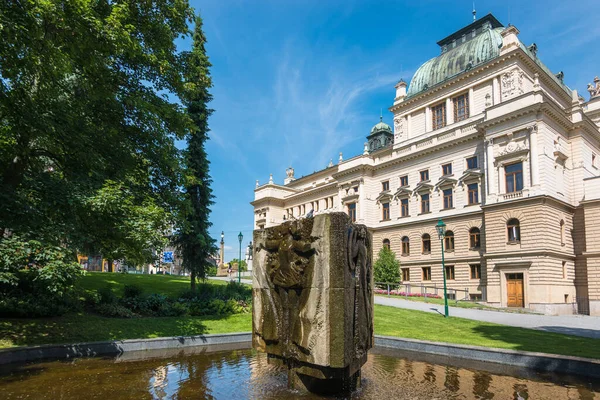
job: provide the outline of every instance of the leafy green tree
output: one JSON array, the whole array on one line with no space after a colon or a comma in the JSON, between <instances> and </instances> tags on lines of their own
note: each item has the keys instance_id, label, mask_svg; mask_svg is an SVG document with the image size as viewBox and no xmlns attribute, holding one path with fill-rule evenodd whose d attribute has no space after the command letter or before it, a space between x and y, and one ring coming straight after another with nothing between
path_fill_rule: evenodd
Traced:
<instances>
[{"instance_id":1,"label":"leafy green tree","mask_svg":"<svg viewBox=\"0 0 600 400\"><path fill-rule=\"evenodd\" d=\"M210 236L208 231L211 225L209 219L210 207L213 203L212 190L210 186L212 182L209 171L209 163L205 148L205 143L208 139L208 119L214 110L208 108L208 103L213 99L209 91L212 86L212 81L209 70L211 66L205 49L206 39L202 29L202 20L199 15L196 19L192 50L187 57L187 67L185 73L186 86L184 101L187 113L193 123L193 127L187 138L187 149L185 153L186 172L185 177L185 198L180 227L176 242L180 249L183 261L183 267L190 272L191 282L191 289L195 290L197 280L206 278L210 265L209 258L215 253L217 249L215 240Z\"/></svg>"},{"instance_id":2,"label":"leafy green tree","mask_svg":"<svg viewBox=\"0 0 600 400\"><path fill-rule=\"evenodd\" d=\"M177 49L175 40L190 33L188 26L194 15L186 0L62 0L44 0L28 1L6 0L0 7L0 191L0 238L13 234L78 250L96 241L118 241L123 230L118 218L101 219L108 210L90 205L91 200L105 196L102 192L109 182L124 182L132 194L133 205L121 211L138 212L134 205L152 214L160 208L171 213L178 208L181 158L174 141L185 138L190 129L190 119L179 102L186 92L184 78L187 60L184 52ZM100 219L102 234L94 238L95 224ZM132 242L149 241L153 239L139 237ZM133 225L133 215L126 218ZM100 243L101 248L113 247Z\"/></svg>"},{"instance_id":3,"label":"leafy green tree","mask_svg":"<svg viewBox=\"0 0 600 400\"><path fill-rule=\"evenodd\" d=\"M245 260L241 260L241 271L247 271L247 264ZM230 261L230 262L232 266L233 267L240 264L239 260L236 258L235 258Z\"/></svg>"},{"instance_id":4,"label":"leafy green tree","mask_svg":"<svg viewBox=\"0 0 600 400\"><path fill-rule=\"evenodd\" d=\"M379 252L377 260L374 265L374 276L375 282L388 283L397 283L400 279L400 264L396 257L395 253L385 246Z\"/></svg>"}]
</instances>

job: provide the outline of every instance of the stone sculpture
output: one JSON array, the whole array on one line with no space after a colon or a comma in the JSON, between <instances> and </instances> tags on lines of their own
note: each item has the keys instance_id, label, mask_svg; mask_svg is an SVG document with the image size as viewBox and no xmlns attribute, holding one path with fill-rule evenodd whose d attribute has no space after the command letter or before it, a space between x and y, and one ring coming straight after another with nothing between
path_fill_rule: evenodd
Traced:
<instances>
[{"instance_id":1,"label":"stone sculpture","mask_svg":"<svg viewBox=\"0 0 600 400\"><path fill-rule=\"evenodd\" d=\"M590 98L592 98L600 96L600 79L596 76L594 80L594 85L590 84L588 84L587 89L590 94Z\"/></svg>"},{"instance_id":2,"label":"stone sculpture","mask_svg":"<svg viewBox=\"0 0 600 400\"><path fill-rule=\"evenodd\" d=\"M285 223L281 225L254 232L253 305L253 347L268 354L269 362L282 364L288 368L288 381L291 388L303 387L311 391L329 393L351 390L360 383L360 368L366 361L368 351L373 345L373 291L370 234L365 226L352 224L345 213L329 213Z\"/></svg>"}]
</instances>

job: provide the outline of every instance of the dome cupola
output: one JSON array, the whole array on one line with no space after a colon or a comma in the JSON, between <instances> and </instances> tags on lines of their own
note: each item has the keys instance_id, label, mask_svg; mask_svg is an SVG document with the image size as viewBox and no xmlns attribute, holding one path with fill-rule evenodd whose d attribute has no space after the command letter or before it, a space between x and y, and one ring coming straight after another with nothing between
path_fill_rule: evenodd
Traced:
<instances>
[{"instance_id":1,"label":"dome cupola","mask_svg":"<svg viewBox=\"0 0 600 400\"><path fill-rule=\"evenodd\" d=\"M368 149L369 153L391 145L393 144L393 132L391 127L387 124L382 121L383 116L380 116L380 122L373 126L369 136L367 136L368 144Z\"/></svg>"}]
</instances>

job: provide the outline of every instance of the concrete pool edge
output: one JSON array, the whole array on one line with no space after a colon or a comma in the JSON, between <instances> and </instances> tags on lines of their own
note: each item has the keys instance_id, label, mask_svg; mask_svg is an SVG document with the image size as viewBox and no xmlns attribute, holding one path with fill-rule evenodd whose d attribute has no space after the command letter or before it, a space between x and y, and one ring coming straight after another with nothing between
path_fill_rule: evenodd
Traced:
<instances>
[{"instance_id":1,"label":"concrete pool edge","mask_svg":"<svg viewBox=\"0 0 600 400\"><path fill-rule=\"evenodd\" d=\"M565 356L542 353L464 345L435 342L386 336L375 335L375 346L379 348L389 348L450 358L456 358L521 367L543 372L578 375L596 378L600 376L600 360L571 356Z\"/></svg>"},{"instance_id":2,"label":"concrete pool edge","mask_svg":"<svg viewBox=\"0 0 600 400\"><path fill-rule=\"evenodd\" d=\"M593 377L600 377L600 360L569 356L563 356L539 353L436 342L385 336L375 335L375 347L380 348L387 348L417 353L434 355L451 359L463 359L528 368L539 371ZM0 365L37 361L48 359L67 359L79 357L87 357L117 355L130 352L166 349L182 349L191 347L243 343L250 345L252 335L249 331L240 333L213 334L179 337L170 337L146 339L136 339L70 344L46 345L0 349Z\"/></svg>"}]
</instances>

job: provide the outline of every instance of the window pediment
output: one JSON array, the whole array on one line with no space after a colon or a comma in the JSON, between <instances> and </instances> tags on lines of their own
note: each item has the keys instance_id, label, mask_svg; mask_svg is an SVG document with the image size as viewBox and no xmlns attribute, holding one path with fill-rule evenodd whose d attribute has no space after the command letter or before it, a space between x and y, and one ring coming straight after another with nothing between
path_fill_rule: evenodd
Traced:
<instances>
[{"instance_id":1,"label":"window pediment","mask_svg":"<svg viewBox=\"0 0 600 400\"><path fill-rule=\"evenodd\" d=\"M400 187L395 193L393 196L394 199L397 199L403 197L409 197L411 196L413 192L409 189L406 187Z\"/></svg>"},{"instance_id":2,"label":"window pediment","mask_svg":"<svg viewBox=\"0 0 600 400\"><path fill-rule=\"evenodd\" d=\"M441 188L445 188L452 187L456 185L457 181L456 179L443 176L440 179L435 186L435 190L439 190Z\"/></svg>"},{"instance_id":3,"label":"window pediment","mask_svg":"<svg viewBox=\"0 0 600 400\"><path fill-rule=\"evenodd\" d=\"M483 175L483 173L478 169L470 169L472 170L468 170L458 179L458 183L462 185L462 184L467 183L472 183L480 180Z\"/></svg>"},{"instance_id":4,"label":"window pediment","mask_svg":"<svg viewBox=\"0 0 600 400\"><path fill-rule=\"evenodd\" d=\"M381 192L376 199L376 203L380 203L385 201L386 200L390 201L393 197L391 193L391 191L387 190Z\"/></svg>"},{"instance_id":5,"label":"window pediment","mask_svg":"<svg viewBox=\"0 0 600 400\"><path fill-rule=\"evenodd\" d=\"M351 191L350 194L347 195L341 198L343 204L344 203L353 202L359 198L359 194Z\"/></svg>"},{"instance_id":6,"label":"window pediment","mask_svg":"<svg viewBox=\"0 0 600 400\"><path fill-rule=\"evenodd\" d=\"M427 182L419 182L421 183L417 184L413 192L414 194L424 192L431 192L432 188L433 190L433 185Z\"/></svg>"}]
</instances>

